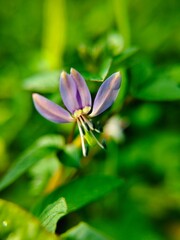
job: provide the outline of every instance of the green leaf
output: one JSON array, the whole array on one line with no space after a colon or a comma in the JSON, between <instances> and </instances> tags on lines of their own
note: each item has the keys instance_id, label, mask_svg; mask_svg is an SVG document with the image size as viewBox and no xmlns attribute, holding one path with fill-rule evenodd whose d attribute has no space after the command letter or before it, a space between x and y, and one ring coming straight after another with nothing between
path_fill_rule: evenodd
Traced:
<instances>
[{"instance_id":1,"label":"green leaf","mask_svg":"<svg viewBox=\"0 0 180 240\"><path fill-rule=\"evenodd\" d=\"M59 219L64 216L67 212L67 206L66 202L64 198L61 198L59 199L53 203L47 206L40 216L40 221L41 221L43 226L50 232L54 233L56 229L56 225Z\"/></svg>"},{"instance_id":2,"label":"green leaf","mask_svg":"<svg viewBox=\"0 0 180 240\"><path fill-rule=\"evenodd\" d=\"M4 124L0 124L0 134L7 144L10 144L13 140L17 138L18 133L24 128L26 127L27 121L28 120L31 113L31 105L29 99L29 95L27 92L17 89L17 85L15 89L14 90L14 94L10 93L11 97L1 102L7 104L6 106L9 111L10 109L10 114L8 119L7 120ZM0 115L3 116L4 112L1 112ZM6 89L5 92L9 92Z\"/></svg>"},{"instance_id":3,"label":"green leaf","mask_svg":"<svg viewBox=\"0 0 180 240\"><path fill-rule=\"evenodd\" d=\"M2 179L0 183L0 190L2 190L8 186L29 169L35 163L48 155L53 153L58 149L64 144L62 137L54 135L48 135L41 138L32 146L24 153L23 153L13 165L7 173Z\"/></svg>"},{"instance_id":4,"label":"green leaf","mask_svg":"<svg viewBox=\"0 0 180 240\"><path fill-rule=\"evenodd\" d=\"M64 147L64 138L62 136L54 134L49 134L44 136L43 136L38 139L35 143L36 144L33 144L32 148L47 148L45 147L56 149L54 150L61 148L63 145Z\"/></svg>"},{"instance_id":5,"label":"green leaf","mask_svg":"<svg viewBox=\"0 0 180 240\"><path fill-rule=\"evenodd\" d=\"M140 50L136 47L133 47L129 48L125 50L121 53L114 57L113 58L111 66L109 72L112 73L121 67L125 64L124 66L129 65L131 58L135 57L133 56ZM126 64L124 63L126 63L127 60L129 62Z\"/></svg>"},{"instance_id":6,"label":"green leaf","mask_svg":"<svg viewBox=\"0 0 180 240\"><path fill-rule=\"evenodd\" d=\"M84 71L85 72L81 72L85 79L92 81L101 82L103 82L105 79L107 77L116 71L120 71L120 67L125 66L125 67L129 66L134 58L134 56L138 51L139 49L135 47L132 47L125 50L119 54L118 55L105 58L105 59L101 64L99 68L99 72L97 73L92 73Z\"/></svg>"},{"instance_id":7,"label":"green leaf","mask_svg":"<svg viewBox=\"0 0 180 240\"><path fill-rule=\"evenodd\" d=\"M134 89L132 89L132 95L138 98L146 100L155 101L168 101L179 100L180 98L180 88L179 84L180 74L179 68L175 69L162 69L158 72L154 72L151 77L147 79L144 83Z\"/></svg>"},{"instance_id":8,"label":"green leaf","mask_svg":"<svg viewBox=\"0 0 180 240\"><path fill-rule=\"evenodd\" d=\"M157 81L156 81L140 90L134 94L133 95L138 98L146 100L157 101L168 101L179 100L180 98L180 89L178 85L169 79L161 79Z\"/></svg>"},{"instance_id":9,"label":"green leaf","mask_svg":"<svg viewBox=\"0 0 180 240\"><path fill-rule=\"evenodd\" d=\"M119 63L125 60L130 58L131 57L139 51L139 48L135 47L132 47L128 48L121 53L115 57L114 56L114 61L117 63Z\"/></svg>"},{"instance_id":10,"label":"green leaf","mask_svg":"<svg viewBox=\"0 0 180 240\"><path fill-rule=\"evenodd\" d=\"M43 198L35 207L32 212L37 216L39 216L44 209L50 204L54 202L58 199L62 197L64 197L66 201L68 209L68 213L76 210L96 200L105 195L114 189L122 185L123 181L122 180L115 177L102 175L94 175L90 176L87 176L73 181L65 185L58 188L54 191L48 195Z\"/></svg>"},{"instance_id":11,"label":"green leaf","mask_svg":"<svg viewBox=\"0 0 180 240\"><path fill-rule=\"evenodd\" d=\"M91 240L106 240L111 239L98 232L98 231L87 224L83 222L81 222L76 226L68 230L68 231L61 235L61 238L64 240L86 240L84 239Z\"/></svg>"},{"instance_id":12,"label":"green leaf","mask_svg":"<svg viewBox=\"0 0 180 240\"><path fill-rule=\"evenodd\" d=\"M43 228L38 220L29 213L25 211L18 206L12 203L2 200L0 200L0 239L4 239L33 240L45 240L43 239L50 240L57 240L58 238L54 235L48 232Z\"/></svg>"},{"instance_id":13,"label":"green leaf","mask_svg":"<svg viewBox=\"0 0 180 240\"><path fill-rule=\"evenodd\" d=\"M38 92L45 93L51 93L55 92L58 88L59 82L60 71L53 71L51 72L41 73L30 77L24 80L24 82L23 86L26 90Z\"/></svg>"},{"instance_id":14,"label":"green leaf","mask_svg":"<svg viewBox=\"0 0 180 240\"><path fill-rule=\"evenodd\" d=\"M100 72L99 73L102 79L104 80L106 77L108 73L112 63L112 58L108 58L104 60L100 68Z\"/></svg>"}]
</instances>

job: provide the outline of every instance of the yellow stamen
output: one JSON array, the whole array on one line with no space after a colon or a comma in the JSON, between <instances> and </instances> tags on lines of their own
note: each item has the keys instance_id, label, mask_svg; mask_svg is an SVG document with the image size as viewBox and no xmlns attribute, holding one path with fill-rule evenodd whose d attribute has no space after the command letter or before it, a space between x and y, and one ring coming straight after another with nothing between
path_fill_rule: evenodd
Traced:
<instances>
[{"instance_id":1,"label":"yellow stamen","mask_svg":"<svg viewBox=\"0 0 180 240\"><path fill-rule=\"evenodd\" d=\"M91 109L91 107L89 106L85 106L82 110L83 114L85 114L89 113L89 112Z\"/></svg>"},{"instance_id":2,"label":"yellow stamen","mask_svg":"<svg viewBox=\"0 0 180 240\"><path fill-rule=\"evenodd\" d=\"M82 115L87 115L91 109L91 107L90 106L86 106L82 109L79 109L74 112L73 117L77 119L78 118Z\"/></svg>"},{"instance_id":3,"label":"yellow stamen","mask_svg":"<svg viewBox=\"0 0 180 240\"><path fill-rule=\"evenodd\" d=\"M73 115L75 117L73 118L77 118L81 116L82 114L82 110L80 109L78 110L76 110Z\"/></svg>"}]
</instances>

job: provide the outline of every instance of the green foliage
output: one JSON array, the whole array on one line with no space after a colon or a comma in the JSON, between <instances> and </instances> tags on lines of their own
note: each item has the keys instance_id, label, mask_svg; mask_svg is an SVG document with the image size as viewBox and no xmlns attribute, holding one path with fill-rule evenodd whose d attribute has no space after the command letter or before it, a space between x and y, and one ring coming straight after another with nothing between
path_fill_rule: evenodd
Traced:
<instances>
[{"instance_id":1,"label":"green foliage","mask_svg":"<svg viewBox=\"0 0 180 240\"><path fill-rule=\"evenodd\" d=\"M173 69L169 69L165 70L162 68L161 70L153 72L151 76L141 84L135 88L137 89L131 93L133 94L133 95L138 98L146 100L155 101L168 101L179 100L180 98L180 91L179 82L178 82L180 78L180 70L179 72L180 67L173 66Z\"/></svg>"},{"instance_id":2,"label":"green foliage","mask_svg":"<svg viewBox=\"0 0 180 240\"><path fill-rule=\"evenodd\" d=\"M0 202L0 223L1 221L0 230L0 238L3 239L14 239L25 240L23 239L32 240L36 239L39 240L47 239L56 240L58 239L55 235L51 234L44 229L43 228L38 220L29 213L22 209L18 206L12 203L5 201L1 199Z\"/></svg>"},{"instance_id":3,"label":"green foliage","mask_svg":"<svg viewBox=\"0 0 180 240\"><path fill-rule=\"evenodd\" d=\"M64 198L60 198L52 204L48 205L41 214L40 216L40 220L43 226L50 232L54 233L56 229L56 225L59 219L65 215L66 213L67 215L67 206L66 202Z\"/></svg>"},{"instance_id":4,"label":"green foliage","mask_svg":"<svg viewBox=\"0 0 180 240\"><path fill-rule=\"evenodd\" d=\"M109 238L104 236L99 232L95 229L91 227L87 224L83 222L81 222L76 226L71 229L70 229L65 233L61 235L62 239L67 240L74 240L72 239L81 240L87 239L90 240L95 240L93 239L100 240L107 240L111 238Z\"/></svg>"},{"instance_id":5,"label":"green foliage","mask_svg":"<svg viewBox=\"0 0 180 240\"><path fill-rule=\"evenodd\" d=\"M58 136L59 137L51 135L50 136L46 136L40 139L28 150L21 156L19 158L17 161L11 168L1 181L0 186L0 190L4 189L5 188L14 181L20 176L24 173L33 165L46 156L53 153L61 147L64 143L62 138Z\"/></svg>"},{"instance_id":6,"label":"green foliage","mask_svg":"<svg viewBox=\"0 0 180 240\"><path fill-rule=\"evenodd\" d=\"M57 91L58 87L60 72L61 71L55 71L53 72L44 72L40 74L33 76L30 77L24 80L24 82L23 87L27 90L35 92L46 93L52 93L56 91Z\"/></svg>"},{"instance_id":7,"label":"green foliage","mask_svg":"<svg viewBox=\"0 0 180 240\"><path fill-rule=\"evenodd\" d=\"M0 26L1 30L0 47L0 182L1 198L6 200L0 200L0 239L68 239L79 240L83 239L168 240L180 240L180 235L180 190L179 178L180 160L179 119L180 75L179 56L180 52L179 35L179 0L166 0L147 1L103 0L96 1L34 0L29 1L15 0L2 2L0 10ZM71 67L75 68L85 77L93 99L101 83L114 72L120 71L122 76L121 90L113 106L103 114L95 118L94 123L105 128L104 132L99 135L99 139L107 141L107 150L103 151L85 136L92 144L87 158L82 157L80 140L77 129L73 124L54 124L42 118L35 110L32 101L32 93L37 92L58 103L63 104L59 91L59 75L62 70L69 72ZM31 215L30 210L38 219ZM61 235L56 237L55 232Z\"/></svg>"},{"instance_id":8,"label":"green foliage","mask_svg":"<svg viewBox=\"0 0 180 240\"><path fill-rule=\"evenodd\" d=\"M115 177L109 176L94 175L90 176L87 176L73 181L68 184L58 188L55 190L50 194L44 197L37 205L33 211L33 213L37 216L39 216L43 210L45 208L50 204L54 202L59 198L63 197L66 201L68 212L69 213L78 209L98 199L111 191L116 188L122 185L123 181Z\"/></svg>"}]
</instances>

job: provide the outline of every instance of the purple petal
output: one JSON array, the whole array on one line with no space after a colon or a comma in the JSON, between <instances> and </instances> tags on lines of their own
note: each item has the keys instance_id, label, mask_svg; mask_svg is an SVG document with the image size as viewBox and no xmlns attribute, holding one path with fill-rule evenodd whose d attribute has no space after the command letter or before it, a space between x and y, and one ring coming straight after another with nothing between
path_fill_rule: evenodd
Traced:
<instances>
[{"instance_id":1,"label":"purple petal","mask_svg":"<svg viewBox=\"0 0 180 240\"><path fill-rule=\"evenodd\" d=\"M75 111L82 108L82 105L80 96L78 91L77 88L76 84L74 80L70 75L63 71L61 74L60 79L60 90L62 99L64 103L64 104L69 111L73 114L74 112Z\"/></svg>"},{"instance_id":2,"label":"purple petal","mask_svg":"<svg viewBox=\"0 0 180 240\"><path fill-rule=\"evenodd\" d=\"M88 88L86 83L84 79L81 74L77 71L75 69L71 68L71 74L70 74L71 76L74 80L76 84L78 92L79 92L79 95L81 100L82 108L86 107L87 106L91 107L91 103L92 103L91 99L91 95Z\"/></svg>"},{"instance_id":3,"label":"purple petal","mask_svg":"<svg viewBox=\"0 0 180 240\"><path fill-rule=\"evenodd\" d=\"M40 114L45 118L53 122L58 123L64 123L71 122L74 120L69 113L69 112L64 109L46 98L38 94L35 93L32 95L35 107Z\"/></svg>"},{"instance_id":4,"label":"purple petal","mask_svg":"<svg viewBox=\"0 0 180 240\"><path fill-rule=\"evenodd\" d=\"M91 112L90 117L93 117L98 115L105 111L106 109L110 107L117 97L121 82L121 77L119 72L112 74L100 87L98 91L94 101L92 113Z\"/></svg>"}]
</instances>

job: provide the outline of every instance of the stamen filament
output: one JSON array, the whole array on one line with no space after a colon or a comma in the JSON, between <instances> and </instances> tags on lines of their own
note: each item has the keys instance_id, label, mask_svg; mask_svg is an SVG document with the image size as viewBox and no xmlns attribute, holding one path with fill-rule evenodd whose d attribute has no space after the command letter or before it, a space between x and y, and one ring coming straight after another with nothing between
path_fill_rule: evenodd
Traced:
<instances>
[{"instance_id":1,"label":"stamen filament","mask_svg":"<svg viewBox=\"0 0 180 240\"><path fill-rule=\"evenodd\" d=\"M101 132L99 129L95 128L93 124L85 117L82 115L80 116L83 118L84 122L86 122L90 129L99 133Z\"/></svg>"},{"instance_id":2,"label":"stamen filament","mask_svg":"<svg viewBox=\"0 0 180 240\"><path fill-rule=\"evenodd\" d=\"M82 119L83 117L84 122L86 122L91 130L94 130L93 125L85 116L81 115Z\"/></svg>"},{"instance_id":3,"label":"stamen filament","mask_svg":"<svg viewBox=\"0 0 180 240\"><path fill-rule=\"evenodd\" d=\"M86 157L87 155L87 150L85 144L83 131L81 127L81 124L78 118L77 121L77 122L80 134L81 139L82 147L83 156Z\"/></svg>"},{"instance_id":4,"label":"stamen filament","mask_svg":"<svg viewBox=\"0 0 180 240\"><path fill-rule=\"evenodd\" d=\"M95 136L91 130L90 132L92 136L100 147L103 149L105 149L105 146L102 145Z\"/></svg>"},{"instance_id":5,"label":"stamen filament","mask_svg":"<svg viewBox=\"0 0 180 240\"><path fill-rule=\"evenodd\" d=\"M85 123L83 118L81 118L81 116L77 119L80 120L81 123L84 129L84 130L89 132L90 131L89 126Z\"/></svg>"}]
</instances>

